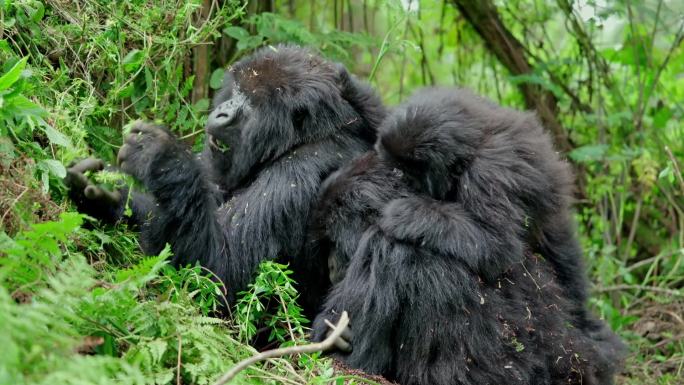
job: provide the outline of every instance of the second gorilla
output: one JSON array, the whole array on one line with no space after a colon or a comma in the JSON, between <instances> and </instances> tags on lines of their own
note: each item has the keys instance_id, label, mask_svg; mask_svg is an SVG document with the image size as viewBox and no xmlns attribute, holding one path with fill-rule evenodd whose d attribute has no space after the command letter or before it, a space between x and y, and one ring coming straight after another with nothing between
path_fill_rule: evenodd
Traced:
<instances>
[{"instance_id":1,"label":"second gorilla","mask_svg":"<svg viewBox=\"0 0 684 385\"><path fill-rule=\"evenodd\" d=\"M473 385L492 384L547 385L574 384L609 385L620 362L623 345L607 327L586 312L586 282L568 208L570 172L552 149L550 140L532 114L502 108L460 89L430 89L420 92L392 112L380 128L376 150L363 156L325 180L314 222L310 252L329 259L332 280L336 282L321 313L314 323L314 339L323 339L328 333L324 319L335 321L343 310L350 312L352 350L336 354L352 367L381 374L404 385L451 384Z\"/></svg>"}]
</instances>

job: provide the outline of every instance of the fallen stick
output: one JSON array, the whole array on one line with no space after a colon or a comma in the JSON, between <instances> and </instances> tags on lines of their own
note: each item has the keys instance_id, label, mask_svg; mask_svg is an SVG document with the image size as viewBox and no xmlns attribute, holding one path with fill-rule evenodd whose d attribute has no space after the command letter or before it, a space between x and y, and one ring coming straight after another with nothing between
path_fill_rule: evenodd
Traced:
<instances>
[{"instance_id":1,"label":"fallen stick","mask_svg":"<svg viewBox=\"0 0 684 385\"><path fill-rule=\"evenodd\" d=\"M336 341L341 335L348 325L349 321L348 314L344 310L336 326L333 327L334 331L324 340L320 342L311 344L275 349L262 352L241 361L217 380L213 385L224 385L234 378L238 373L257 362L292 354L311 353L327 350L334 346Z\"/></svg>"}]
</instances>

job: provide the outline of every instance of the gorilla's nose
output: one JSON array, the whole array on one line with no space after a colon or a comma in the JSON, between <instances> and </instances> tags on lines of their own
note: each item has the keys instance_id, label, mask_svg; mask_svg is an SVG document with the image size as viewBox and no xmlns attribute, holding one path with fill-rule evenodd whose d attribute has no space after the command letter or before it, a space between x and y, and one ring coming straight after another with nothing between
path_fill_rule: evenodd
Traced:
<instances>
[{"instance_id":1,"label":"gorilla's nose","mask_svg":"<svg viewBox=\"0 0 684 385\"><path fill-rule=\"evenodd\" d=\"M236 98L232 98L215 107L215 108L210 114L206 126L207 130L212 131L226 127L234 123L238 119L236 119L239 114L242 104Z\"/></svg>"}]
</instances>

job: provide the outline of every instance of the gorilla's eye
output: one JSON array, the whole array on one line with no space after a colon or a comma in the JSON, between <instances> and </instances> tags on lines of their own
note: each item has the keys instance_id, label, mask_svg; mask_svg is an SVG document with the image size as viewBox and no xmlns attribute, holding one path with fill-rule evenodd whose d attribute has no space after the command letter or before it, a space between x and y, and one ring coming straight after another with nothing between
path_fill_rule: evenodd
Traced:
<instances>
[{"instance_id":1,"label":"gorilla's eye","mask_svg":"<svg viewBox=\"0 0 684 385\"><path fill-rule=\"evenodd\" d=\"M298 108L293 111L292 115L292 119L293 125L295 129L299 129L302 128L304 120L305 120L308 114L308 110L304 108Z\"/></svg>"}]
</instances>

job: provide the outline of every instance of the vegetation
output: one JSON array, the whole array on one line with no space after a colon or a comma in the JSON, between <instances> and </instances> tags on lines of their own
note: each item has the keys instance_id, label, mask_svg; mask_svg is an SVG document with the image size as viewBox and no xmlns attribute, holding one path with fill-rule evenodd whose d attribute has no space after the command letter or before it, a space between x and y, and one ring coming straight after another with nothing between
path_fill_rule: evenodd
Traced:
<instances>
[{"instance_id":1,"label":"vegetation","mask_svg":"<svg viewBox=\"0 0 684 385\"><path fill-rule=\"evenodd\" d=\"M371 80L388 104L395 104L420 86L437 84L466 86L505 105L536 110L577 173L577 218L594 289L593 306L629 344L632 352L620 384L683 384L684 372L684 113L684 5L674 0L627 1L515 0L511 1L421 0L201 0L115 1L0 0L0 306L0 384L210 383L254 351L247 343L264 324L274 346L304 343L307 321L302 317L286 266L267 262L228 320L216 317L215 310L223 298L223 288L198 266L175 268L167 264L168 250L155 257L140 256L135 236L122 225L102 228L76 212L65 197L65 164L92 154L112 162L121 142L123 129L134 119L160 120L191 144L201 144L210 95L220 86L225 66L258 46L287 42L310 46L347 65L357 76ZM315 354L273 359L240 373L235 383L374 383L370 380L334 371L331 361ZM121 176L105 172L96 176L104 184L114 183Z\"/></svg>"}]
</instances>

